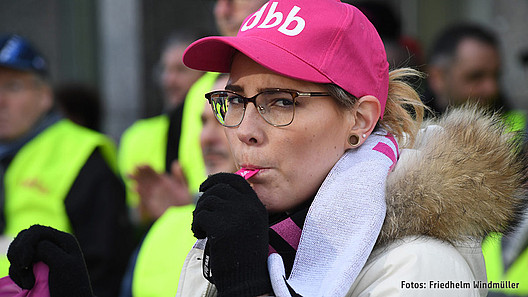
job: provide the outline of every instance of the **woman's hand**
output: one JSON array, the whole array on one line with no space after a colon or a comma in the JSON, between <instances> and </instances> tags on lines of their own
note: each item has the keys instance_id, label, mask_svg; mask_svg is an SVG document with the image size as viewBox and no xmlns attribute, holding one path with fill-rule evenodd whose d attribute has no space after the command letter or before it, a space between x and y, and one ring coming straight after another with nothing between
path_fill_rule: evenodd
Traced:
<instances>
[{"instance_id":1,"label":"woman's hand","mask_svg":"<svg viewBox=\"0 0 528 297\"><path fill-rule=\"evenodd\" d=\"M210 259L209 266L212 272L212 276L220 296L255 296L272 292L267 266L268 246L268 215L265 208L247 181L240 176L229 173L220 173L211 176L201 185L200 190L203 194L199 200L195 209L192 230L197 238L201 239L207 237L210 253Z\"/></svg>"}]
</instances>

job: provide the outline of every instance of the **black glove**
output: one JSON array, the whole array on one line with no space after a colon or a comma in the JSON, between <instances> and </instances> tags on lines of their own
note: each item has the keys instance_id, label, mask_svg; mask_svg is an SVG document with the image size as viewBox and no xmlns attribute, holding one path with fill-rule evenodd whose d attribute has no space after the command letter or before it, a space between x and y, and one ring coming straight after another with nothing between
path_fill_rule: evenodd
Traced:
<instances>
[{"instance_id":1,"label":"black glove","mask_svg":"<svg viewBox=\"0 0 528 297\"><path fill-rule=\"evenodd\" d=\"M203 239L207 236L210 254L209 264L219 297L228 296L255 296L272 292L271 284L267 268L268 244L268 213L254 191L245 179L235 174L227 173L220 173L210 176L200 187L200 191L204 193L199 200L193 215L192 230L196 238Z\"/></svg>"},{"instance_id":2,"label":"black glove","mask_svg":"<svg viewBox=\"0 0 528 297\"><path fill-rule=\"evenodd\" d=\"M41 261L48 265L49 269L49 288L51 297L65 297L67 296L92 297L93 295L87 270L81 250L77 241L73 235L48 227L37 225L33 225L28 229L21 231L10 245L7 256L11 264L9 270L9 274L12 280L20 287L24 289L30 289L34 286L35 280L33 273L32 267L34 263Z\"/></svg>"}]
</instances>

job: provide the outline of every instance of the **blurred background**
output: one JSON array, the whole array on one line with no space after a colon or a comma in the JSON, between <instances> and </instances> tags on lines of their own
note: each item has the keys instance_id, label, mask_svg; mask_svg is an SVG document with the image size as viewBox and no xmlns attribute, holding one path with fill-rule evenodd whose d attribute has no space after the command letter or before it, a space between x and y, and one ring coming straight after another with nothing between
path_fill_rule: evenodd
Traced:
<instances>
[{"instance_id":1,"label":"blurred background","mask_svg":"<svg viewBox=\"0 0 528 297\"><path fill-rule=\"evenodd\" d=\"M137 119L160 114L163 108L162 95L156 81L155 67L158 62L162 45L167 35L180 28L192 28L215 33L215 26L212 14L214 0L158 0L154 1L136 0L0 0L0 33L17 33L30 39L49 61L53 84L81 83L92 87L98 91L102 100L103 120L102 130L117 141L123 131ZM522 54L528 52L528 27L525 22L528 11L528 0L384 0L400 16L402 34L417 42L425 54L437 32L453 22L468 21L480 23L492 29L500 37L503 63L502 81L506 95L516 108L528 110L528 71L521 61ZM354 4L354 0L347 1Z\"/></svg>"}]
</instances>

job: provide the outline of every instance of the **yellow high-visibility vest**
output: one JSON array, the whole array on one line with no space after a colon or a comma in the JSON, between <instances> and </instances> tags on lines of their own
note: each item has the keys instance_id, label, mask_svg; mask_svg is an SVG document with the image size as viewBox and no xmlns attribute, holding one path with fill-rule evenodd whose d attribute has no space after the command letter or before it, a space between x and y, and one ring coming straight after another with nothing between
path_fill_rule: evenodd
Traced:
<instances>
[{"instance_id":1,"label":"yellow high-visibility vest","mask_svg":"<svg viewBox=\"0 0 528 297\"><path fill-rule=\"evenodd\" d=\"M502 258L501 234L494 233L489 235L484 241L482 247L486 266L487 280L495 283L499 283L502 281L508 281L512 284L518 284L518 288L508 288L488 289L493 292L501 292L513 296L528 296L528 249L525 249L506 271L504 265Z\"/></svg>"},{"instance_id":2,"label":"yellow high-visibility vest","mask_svg":"<svg viewBox=\"0 0 528 297\"><path fill-rule=\"evenodd\" d=\"M512 283L519 283L518 288L488 289L493 292L501 292L513 296L528 296L528 249L524 250L506 271L502 258L502 246L501 244L502 234L492 233L483 241L482 248L485 261L487 276L488 281L492 281L496 283L503 281L509 281ZM503 121L508 127L510 131L516 131L523 132L526 128L527 121L525 112L513 110L504 114Z\"/></svg>"},{"instance_id":3,"label":"yellow high-visibility vest","mask_svg":"<svg viewBox=\"0 0 528 297\"><path fill-rule=\"evenodd\" d=\"M161 115L155 117L139 120L127 129L121 137L118 154L118 160L119 170L126 186L127 198L127 204L131 207L137 207L139 203L139 197L135 189L135 182L127 176L134 173L136 167L142 165L150 165L155 171L160 173L165 171L165 161L166 155L167 137L169 125L169 119L167 115Z\"/></svg>"},{"instance_id":4,"label":"yellow high-visibility vest","mask_svg":"<svg viewBox=\"0 0 528 297\"><path fill-rule=\"evenodd\" d=\"M503 117L503 120L507 126L508 126L510 131L517 131L522 132L526 129L527 121L527 116L525 112L520 110L513 110L506 112Z\"/></svg>"},{"instance_id":5,"label":"yellow high-visibility vest","mask_svg":"<svg viewBox=\"0 0 528 297\"><path fill-rule=\"evenodd\" d=\"M179 207L171 207L159 218L154 223L147 234L140 248L133 273L132 290L134 297L160 296L175 297L181 271L186 257L196 240L191 232L192 212L194 209L194 205L188 205Z\"/></svg>"},{"instance_id":6,"label":"yellow high-visibility vest","mask_svg":"<svg viewBox=\"0 0 528 297\"><path fill-rule=\"evenodd\" d=\"M21 230L26 229L35 224L50 226L61 231L72 232L64 201L80 171L94 150L98 148L110 167L117 173L115 147L112 141L102 134L77 125L67 120L61 120L46 129L26 144L19 150L6 170L4 178L5 192L4 208L6 224L4 232L5 236L15 237ZM7 267L4 262L1 268L3 276L7 275Z\"/></svg>"}]
</instances>

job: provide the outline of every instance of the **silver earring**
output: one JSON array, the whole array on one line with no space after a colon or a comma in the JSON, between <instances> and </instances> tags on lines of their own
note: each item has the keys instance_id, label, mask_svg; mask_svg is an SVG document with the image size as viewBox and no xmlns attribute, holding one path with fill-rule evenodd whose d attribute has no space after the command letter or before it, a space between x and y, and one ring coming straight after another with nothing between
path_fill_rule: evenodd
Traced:
<instances>
[{"instance_id":1,"label":"silver earring","mask_svg":"<svg viewBox=\"0 0 528 297\"><path fill-rule=\"evenodd\" d=\"M368 136L366 134L362 134L362 137L365 138Z\"/></svg>"}]
</instances>

